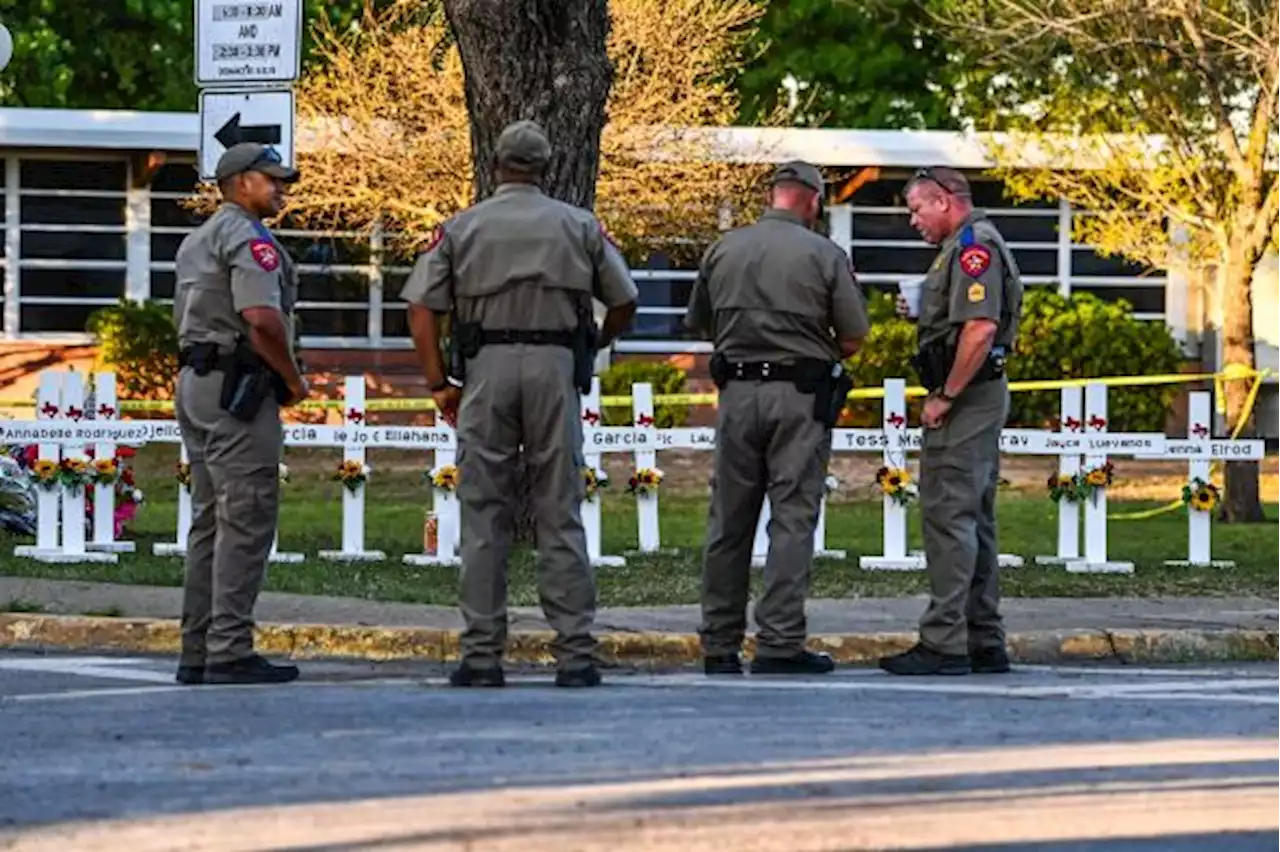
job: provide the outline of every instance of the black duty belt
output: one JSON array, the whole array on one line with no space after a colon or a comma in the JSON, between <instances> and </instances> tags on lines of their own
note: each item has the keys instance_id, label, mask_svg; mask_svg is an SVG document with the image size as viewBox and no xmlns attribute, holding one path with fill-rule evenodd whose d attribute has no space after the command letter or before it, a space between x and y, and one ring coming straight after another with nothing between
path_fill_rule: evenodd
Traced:
<instances>
[{"instance_id":1,"label":"black duty belt","mask_svg":"<svg viewBox=\"0 0 1280 852\"><path fill-rule=\"evenodd\" d=\"M825 363L815 361L779 362L760 361L756 362L741 362L727 361L727 380L768 381L782 381L793 382L820 377L824 371Z\"/></svg>"},{"instance_id":2,"label":"black duty belt","mask_svg":"<svg viewBox=\"0 0 1280 852\"><path fill-rule=\"evenodd\" d=\"M179 368L192 367L202 374L215 371L226 372L236 363L232 353L220 354L215 344L198 344L193 346L181 348L179 354Z\"/></svg>"},{"instance_id":3,"label":"black duty belt","mask_svg":"<svg viewBox=\"0 0 1280 852\"><path fill-rule=\"evenodd\" d=\"M482 345L525 344L523 345L551 345L572 348L574 344L575 331L569 330L538 330L516 329L483 329L480 333L480 341Z\"/></svg>"}]
</instances>

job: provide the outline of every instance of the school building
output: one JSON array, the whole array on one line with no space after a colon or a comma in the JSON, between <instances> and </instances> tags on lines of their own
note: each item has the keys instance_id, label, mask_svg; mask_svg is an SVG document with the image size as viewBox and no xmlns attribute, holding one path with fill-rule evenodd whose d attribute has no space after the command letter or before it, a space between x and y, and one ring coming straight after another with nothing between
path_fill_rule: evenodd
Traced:
<instances>
[{"instance_id":1,"label":"school building","mask_svg":"<svg viewBox=\"0 0 1280 852\"><path fill-rule=\"evenodd\" d=\"M121 299L166 301L173 297L175 249L200 220L180 204L195 189L199 123L198 114L0 108L0 149L4 198L3 287L0 338L0 398L29 395L38 370L66 363L85 368L93 357L92 338L83 331L90 312ZM910 227L901 191L914 168L944 164L966 171L974 185L976 203L986 209L1010 243L1028 285L1129 300L1142 320L1165 323L1183 344L1189 363L1211 370L1220 364L1220 308L1209 275L1139 268L1118 258L1105 258L1071 240L1072 207L1065 202L1007 207L997 183L982 174L990 164L979 140L954 132L732 128L719 132L728 147L758 146L775 162L798 156L834 170L875 170L844 203L828 205L830 237L853 256L862 283L891 289L900 279L923 274L935 253ZM381 261L376 236L282 229L280 239L300 264L303 343L309 368L343 374L368 371L389 388L417 394L421 389L398 292L410 268ZM621 357L669 358L696 371L710 345L690 339L679 328L694 272L670 268L659 256L634 273L641 292L635 328L616 346ZM1277 369L1277 261L1272 254L1253 282L1258 365ZM1276 438L1276 384L1272 379L1261 400L1259 432Z\"/></svg>"}]
</instances>

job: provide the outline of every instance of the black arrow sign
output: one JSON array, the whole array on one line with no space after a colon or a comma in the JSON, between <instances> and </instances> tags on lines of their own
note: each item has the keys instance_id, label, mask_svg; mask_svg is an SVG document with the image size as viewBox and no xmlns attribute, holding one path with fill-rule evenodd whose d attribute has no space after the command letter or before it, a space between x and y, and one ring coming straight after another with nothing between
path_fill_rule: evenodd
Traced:
<instances>
[{"instance_id":1,"label":"black arrow sign","mask_svg":"<svg viewBox=\"0 0 1280 852\"><path fill-rule=\"evenodd\" d=\"M268 145L276 145L281 143L281 125L277 124L261 125L241 125L241 114L237 112L214 134L214 138L226 149L243 142L250 142Z\"/></svg>"}]
</instances>

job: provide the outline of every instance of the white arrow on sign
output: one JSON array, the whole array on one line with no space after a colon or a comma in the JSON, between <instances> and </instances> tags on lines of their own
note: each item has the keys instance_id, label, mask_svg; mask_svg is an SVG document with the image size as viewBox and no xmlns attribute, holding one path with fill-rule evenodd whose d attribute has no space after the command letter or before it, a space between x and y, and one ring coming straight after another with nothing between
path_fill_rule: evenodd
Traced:
<instances>
[{"instance_id":1,"label":"white arrow on sign","mask_svg":"<svg viewBox=\"0 0 1280 852\"><path fill-rule=\"evenodd\" d=\"M286 83L297 79L300 71L302 24L302 0L197 0L195 11L195 81L198 86L237 86L256 83Z\"/></svg>"},{"instance_id":2,"label":"white arrow on sign","mask_svg":"<svg viewBox=\"0 0 1280 852\"><path fill-rule=\"evenodd\" d=\"M274 147L286 166L294 166L294 96L291 90L206 91L200 94L200 174L203 179L212 179L219 159L228 148L241 142L256 142Z\"/></svg>"}]
</instances>

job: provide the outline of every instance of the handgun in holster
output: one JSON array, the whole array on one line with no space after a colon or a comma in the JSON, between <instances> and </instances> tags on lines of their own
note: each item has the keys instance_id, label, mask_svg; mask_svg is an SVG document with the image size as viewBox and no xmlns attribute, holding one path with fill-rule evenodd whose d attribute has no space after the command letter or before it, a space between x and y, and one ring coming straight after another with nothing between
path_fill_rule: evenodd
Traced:
<instances>
[{"instance_id":1,"label":"handgun in holster","mask_svg":"<svg viewBox=\"0 0 1280 852\"><path fill-rule=\"evenodd\" d=\"M830 363L828 372L818 384L814 391L815 399L814 417L828 428L834 428L837 423L846 403L848 395L853 388L853 382L842 362L836 361Z\"/></svg>"},{"instance_id":2,"label":"handgun in holster","mask_svg":"<svg viewBox=\"0 0 1280 852\"><path fill-rule=\"evenodd\" d=\"M264 401L269 397L274 397L278 403L285 404L290 399L286 382L258 356L243 337L239 337L225 367L220 397L221 407L235 418L245 422L252 422L256 417Z\"/></svg>"},{"instance_id":3,"label":"handgun in holster","mask_svg":"<svg viewBox=\"0 0 1280 852\"><path fill-rule=\"evenodd\" d=\"M582 395L590 392L594 375L594 367L598 346L599 335L588 299L578 300L576 311L578 323L573 338L574 385Z\"/></svg>"},{"instance_id":4,"label":"handgun in holster","mask_svg":"<svg viewBox=\"0 0 1280 852\"><path fill-rule=\"evenodd\" d=\"M448 376L463 384L466 377L466 361L475 357L479 353L482 343L482 325L477 322L464 322L459 319L456 312L450 314L450 336L448 348Z\"/></svg>"}]
</instances>

